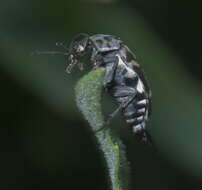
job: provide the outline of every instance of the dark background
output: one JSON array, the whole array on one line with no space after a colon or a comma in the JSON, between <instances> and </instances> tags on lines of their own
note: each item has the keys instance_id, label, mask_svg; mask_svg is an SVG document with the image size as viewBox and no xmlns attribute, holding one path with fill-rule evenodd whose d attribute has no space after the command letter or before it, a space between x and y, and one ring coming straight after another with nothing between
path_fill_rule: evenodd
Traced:
<instances>
[{"instance_id":1,"label":"dark background","mask_svg":"<svg viewBox=\"0 0 202 190\"><path fill-rule=\"evenodd\" d=\"M69 0L64 1L16 0L9 0L0 3L0 74L1 88L0 93L1 107L0 144L1 148L0 161L0 189L7 189L90 189L107 189L107 177L101 156L94 140L93 135L76 106L74 98L74 87L77 80L84 74L75 69L70 76L64 72L67 61L64 57L56 56L29 56L33 50L55 50L55 42L65 40L69 43L74 35L81 32L92 34L97 33L105 33L120 36L124 41L134 52L147 75L153 94L153 112L151 120L147 125L155 141L158 151L156 152L153 147L138 144L127 128L120 114L111 124L118 132L127 148L128 159L130 162L132 174L132 189L174 189L191 189L195 190L202 189L202 123L201 114L202 110L201 67L201 21L202 15L200 1L164 0L147 1L143 0L124 1L118 0L85 0L81 1ZM111 99L107 99L109 104L110 109L114 106Z\"/></svg>"}]
</instances>

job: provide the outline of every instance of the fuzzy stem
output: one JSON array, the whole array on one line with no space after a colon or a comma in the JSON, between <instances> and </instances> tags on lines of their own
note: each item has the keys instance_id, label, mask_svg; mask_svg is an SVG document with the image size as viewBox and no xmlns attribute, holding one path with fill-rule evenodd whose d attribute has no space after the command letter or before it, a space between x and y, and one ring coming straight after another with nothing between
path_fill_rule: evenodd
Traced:
<instances>
[{"instance_id":1,"label":"fuzzy stem","mask_svg":"<svg viewBox=\"0 0 202 190\"><path fill-rule=\"evenodd\" d=\"M78 106L80 110L83 114L85 118L89 123L91 128L94 132L96 138L100 149L104 157L106 165L108 169L109 175L109 179L111 186L111 190L124 190L129 189L129 172L128 163L125 154L125 150L124 146L121 142L118 137L114 136L111 130L108 126L102 130L98 131L99 129L103 128L105 124L103 114L102 116L101 101L101 97L103 86L103 78L105 73L105 69L101 68L91 72L83 77L77 84L75 89L76 93L76 101Z\"/></svg>"}]
</instances>

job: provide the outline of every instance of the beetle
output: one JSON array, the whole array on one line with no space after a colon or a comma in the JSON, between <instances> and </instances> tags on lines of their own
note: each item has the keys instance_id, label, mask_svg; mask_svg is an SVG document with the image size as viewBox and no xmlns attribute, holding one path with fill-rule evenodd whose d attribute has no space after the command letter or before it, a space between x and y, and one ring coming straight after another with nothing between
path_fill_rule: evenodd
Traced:
<instances>
[{"instance_id":1,"label":"beetle","mask_svg":"<svg viewBox=\"0 0 202 190\"><path fill-rule=\"evenodd\" d=\"M104 67L106 71L103 81L103 87L115 100L118 104L118 108L108 117L107 123L121 110L126 122L137 137L141 141L145 143L147 142L151 142L151 138L149 133L147 132L145 124L151 114L151 91L145 76L138 63L135 56L132 52L123 42L120 38L115 36L102 34L89 35L87 34L81 33L74 38L70 44L68 48L64 43L56 44L61 46L69 52L64 53L68 58L69 63L66 70L69 74L75 65L79 65L82 70L82 65L79 61L79 58L89 53L91 54L90 60L92 64L92 70L95 70L101 67ZM62 52L37 52L40 53L49 53L56 54Z\"/></svg>"}]
</instances>

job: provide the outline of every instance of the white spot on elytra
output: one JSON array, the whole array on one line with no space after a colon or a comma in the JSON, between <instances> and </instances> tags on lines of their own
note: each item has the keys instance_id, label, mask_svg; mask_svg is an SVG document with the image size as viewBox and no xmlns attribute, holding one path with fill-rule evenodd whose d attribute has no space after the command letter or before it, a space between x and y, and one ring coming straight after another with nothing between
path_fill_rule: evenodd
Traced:
<instances>
[{"instance_id":1,"label":"white spot on elytra","mask_svg":"<svg viewBox=\"0 0 202 190\"><path fill-rule=\"evenodd\" d=\"M134 126L133 127L133 132L136 133L142 129L142 128L141 124L139 124Z\"/></svg>"},{"instance_id":2,"label":"white spot on elytra","mask_svg":"<svg viewBox=\"0 0 202 190\"><path fill-rule=\"evenodd\" d=\"M142 123L142 128L145 129L145 122Z\"/></svg>"},{"instance_id":3,"label":"white spot on elytra","mask_svg":"<svg viewBox=\"0 0 202 190\"><path fill-rule=\"evenodd\" d=\"M140 104L138 105L142 104L146 104L148 102L146 101L148 100L144 99L140 101L136 104Z\"/></svg>"},{"instance_id":4,"label":"white spot on elytra","mask_svg":"<svg viewBox=\"0 0 202 190\"><path fill-rule=\"evenodd\" d=\"M145 120L149 119L148 118L148 109L145 115Z\"/></svg>"},{"instance_id":5,"label":"white spot on elytra","mask_svg":"<svg viewBox=\"0 0 202 190\"><path fill-rule=\"evenodd\" d=\"M141 80L139 79L138 78L137 89L139 93L143 93L144 91L144 86Z\"/></svg>"},{"instance_id":6,"label":"white spot on elytra","mask_svg":"<svg viewBox=\"0 0 202 190\"><path fill-rule=\"evenodd\" d=\"M116 56L117 56L119 60L118 65L122 67L127 69L127 71L126 76L130 78L131 77L137 76L135 75L137 74L133 71L135 70L133 70L129 67L126 67L126 65L123 61L121 57L117 54Z\"/></svg>"},{"instance_id":7,"label":"white spot on elytra","mask_svg":"<svg viewBox=\"0 0 202 190\"><path fill-rule=\"evenodd\" d=\"M139 121L143 120L144 117L142 116L140 116L136 119Z\"/></svg>"},{"instance_id":8,"label":"white spot on elytra","mask_svg":"<svg viewBox=\"0 0 202 190\"><path fill-rule=\"evenodd\" d=\"M138 110L138 113L143 113L147 110L144 108L142 108Z\"/></svg>"},{"instance_id":9,"label":"white spot on elytra","mask_svg":"<svg viewBox=\"0 0 202 190\"><path fill-rule=\"evenodd\" d=\"M136 119L128 119L125 121L129 124L130 124L136 121Z\"/></svg>"}]
</instances>

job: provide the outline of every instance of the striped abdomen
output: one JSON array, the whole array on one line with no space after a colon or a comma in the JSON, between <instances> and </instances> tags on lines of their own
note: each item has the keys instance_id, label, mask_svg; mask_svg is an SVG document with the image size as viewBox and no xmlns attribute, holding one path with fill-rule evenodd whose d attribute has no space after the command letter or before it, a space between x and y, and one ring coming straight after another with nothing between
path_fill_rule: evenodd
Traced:
<instances>
[{"instance_id":1,"label":"striped abdomen","mask_svg":"<svg viewBox=\"0 0 202 190\"><path fill-rule=\"evenodd\" d=\"M142 95L142 97L137 97L137 99L134 99L127 107L123 109L123 114L127 123L130 127L134 133L138 134L139 133L143 133L141 132L145 131L145 122L147 121L148 117L148 111L150 104L149 106L149 101L146 97L145 99Z\"/></svg>"}]
</instances>

